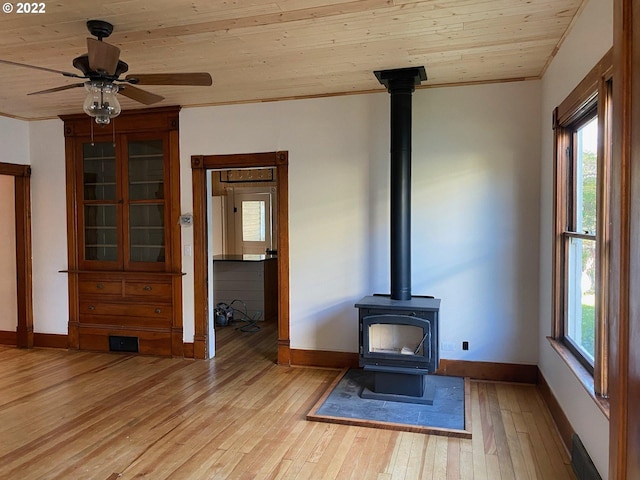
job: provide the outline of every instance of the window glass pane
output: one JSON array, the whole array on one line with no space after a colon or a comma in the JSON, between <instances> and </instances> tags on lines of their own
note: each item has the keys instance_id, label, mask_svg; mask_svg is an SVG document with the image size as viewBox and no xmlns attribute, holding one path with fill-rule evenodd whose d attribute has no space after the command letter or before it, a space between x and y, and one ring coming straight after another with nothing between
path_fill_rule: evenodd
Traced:
<instances>
[{"instance_id":1,"label":"window glass pane","mask_svg":"<svg viewBox=\"0 0 640 480\"><path fill-rule=\"evenodd\" d=\"M84 212L85 256L85 260L113 261L117 260L118 251L117 238L117 218L115 205L84 205Z\"/></svg>"},{"instance_id":2,"label":"window glass pane","mask_svg":"<svg viewBox=\"0 0 640 480\"><path fill-rule=\"evenodd\" d=\"M597 179L597 117L594 117L592 120L577 130L576 173L576 228L575 232L584 233L595 234L596 230L596 201Z\"/></svg>"},{"instance_id":3,"label":"window glass pane","mask_svg":"<svg viewBox=\"0 0 640 480\"><path fill-rule=\"evenodd\" d=\"M136 141L128 143L129 200L164 199L164 169L163 144L162 140L151 140L149 141Z\"/></svg>"},{"instance_id":4,"label":"window glass pane","mask_svg":"<svg viewBox=\"0 0 640 480\"><path fill-rule=\"evenodd\" d=\"M116 171L115 148L112 142L98 142L94 144L88 143L83 143L83 178L84 200L116 200Z\"/></svg>"},{"instance_id":5,"label":"window glass pane","mask_svg":"<svg viewBox=\"0 0 640 480\"><path fill-rule=\"evenodd\" d=\"M568 300L567 323L564 335L569 338L592 365L594 361L595 317L595 268L596 256L595 251L596 241L576 238L570 238L569 245L568 272Z\"/></svg>"},{"instance_id":6,"label":"window glass pane","mask_svg":"<svg viewBox=\"0 0 640 480\"><path fill-rule=\"evenodd\" d=\"M130 259L134 262L165 262L164 213L164 205L160 204L139 204L137 205L130 205L129 211L130 221Z\"/></svg>"},{"instance_id":7,"label":"window glass pane","mask_svg":"<svg viewBox=\"0 0 640 480\"><path fill-rule=\"evenodd\" d=\"M266 201L242 201L242 235L243 241L251 241L264 242L266 234Z\"/></svg>"}]
</instances>

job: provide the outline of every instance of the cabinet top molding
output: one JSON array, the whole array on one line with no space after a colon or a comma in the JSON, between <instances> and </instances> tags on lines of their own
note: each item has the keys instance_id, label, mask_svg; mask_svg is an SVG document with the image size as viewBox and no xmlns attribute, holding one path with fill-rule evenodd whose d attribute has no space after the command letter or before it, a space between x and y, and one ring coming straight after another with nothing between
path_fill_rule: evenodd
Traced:
<instances>
[{"instance_id":1,"label":"cabinet top molding","mask_svg":"<svg viewBox=\"0 0 640 480\"><path fill-rule=\"evenodd\" d=\"M180 106L172 106L147 109L130 110L122 112L119 116L112 120L112 125L103 128L93 125L93 132L96 137L104 135L112 135L114 128L116 134L123 133L143 132L152 131L170 131L179 129L179 118ZM92 126L90 119L92 118L83 113L82 114L62 115L59 118L64 121L64 133L65 137L83 136L90 136Z\"/></svg>"}]
</instances>

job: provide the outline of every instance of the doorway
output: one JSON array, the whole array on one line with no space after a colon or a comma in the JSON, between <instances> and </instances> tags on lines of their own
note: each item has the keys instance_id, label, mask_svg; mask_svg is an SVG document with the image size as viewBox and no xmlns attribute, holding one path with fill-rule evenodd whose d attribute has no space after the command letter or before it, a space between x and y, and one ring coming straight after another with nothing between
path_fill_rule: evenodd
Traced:
<instances>
[{"instance_id":1,"label":"doorway","mask_svg":"<svg viewBox=\"0 0 640 480\"><path fill-rule=\"evenodd\" d=\"M214 328L217 339L211 342L212 355L218 356L218 349L227 342L218 342L222 338L218 334L223 330L237 330L256 333L264 327L273 327L277 321L277 167L221 170L209 170L207 183L211 196L207 206L209 287L208 292L208 313L214 312ZM272 343L274 353L276 344L275 339ZM234 339L226 333L225 339ZM276 329L269 328L274 336ZM226 317L232 315L231 321Z\"/></svg>"},{"instance_id":2,"label":"doorway","mask_svg":"<svg viewBox=\"0 0 640 480\"><path fill-rule=\"evenodd\" d=\"M17 302L16 306L17 326L15 334L9 331L6 338L0 338L3 343L9 343L22 348L32 348L34 343L32 295L32 273L31 230L30 180L31 170L30 166L4 163L0 163L0 175L13 177L14 216L15 222L15 270Z\"/></svg>"},{"instance_id":3,"label":"doorway","mask_svg":"<svg viewBox=\"0 0 640 480\"><path fill-rule=\"evenodd\" d=\"M264 243L250 245L256 239L261 242L267 241L267 235L260 235L261 228L266 231L266 216L260 218L260 212L270 208L274 209L273 224L270 229L272 245L277 245L277 256L274 260L277 272L277 360L278 364L290 365L289 313L289 254L288 231L288 152L268 152L263 153L228 155L192 156L192 170L193 195L194 261L194 297L195 313L194 358L202 359L211 358L215 352L214 312L211 306L212 259L214 251L214 242L210 233L208 213L211 208L211 171L235 170L271 170L277 188L270 192L272 198L268 199L263 195L255 198L243 197L247 202L248 218L254 222L257 214L257 226L253 225L247 232L252 240L248 240L245 248L264 248L265 253L268 246ZM233 239L233 251L239 243ZM266 192L254 192L241 193L249 195ZM228 237L224 242L229 243Z\"/></svg>"}]
</instances>

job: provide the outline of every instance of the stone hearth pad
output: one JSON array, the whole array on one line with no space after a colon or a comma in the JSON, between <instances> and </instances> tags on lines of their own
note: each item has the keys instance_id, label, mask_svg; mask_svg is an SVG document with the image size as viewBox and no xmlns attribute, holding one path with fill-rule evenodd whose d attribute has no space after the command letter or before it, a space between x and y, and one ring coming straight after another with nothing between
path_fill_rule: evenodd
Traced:
<instances>
[{"instance_id":1,"label":"stone hearth pad","mask_svg":"<svg viewBox=\"0 0 640 480\"><path fill-rule=\"evenodd\" d=\"M469 380L457 377L429 375L426 381L435 383L436 391L433 405L429 405L361 398L362 389L373 387L373 373L360 369L346 369L336 379L307 415L308 420L390 429L451 436L471 439L470 415L466 414L469 395Z\"/></svg>"}]
</instances>

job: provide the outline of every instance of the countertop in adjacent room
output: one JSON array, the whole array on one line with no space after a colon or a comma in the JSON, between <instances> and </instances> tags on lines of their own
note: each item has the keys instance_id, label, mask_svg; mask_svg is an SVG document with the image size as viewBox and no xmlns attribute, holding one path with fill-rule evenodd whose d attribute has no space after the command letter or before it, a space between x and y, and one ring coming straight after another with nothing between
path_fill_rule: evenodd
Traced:
<instances>
[{"instance_id":1,"label":"countertop in adjacent room","mask_svg":"<svg viewBox=\"0 0 640 480\"><path fill-rule=\"evenodd\" d=\"M213 262L219 261L250 262L260 262L272 259L276 259L278 255L270 254L224 254L220 255L213 255Z\"/></svg>"}]
</instances>

